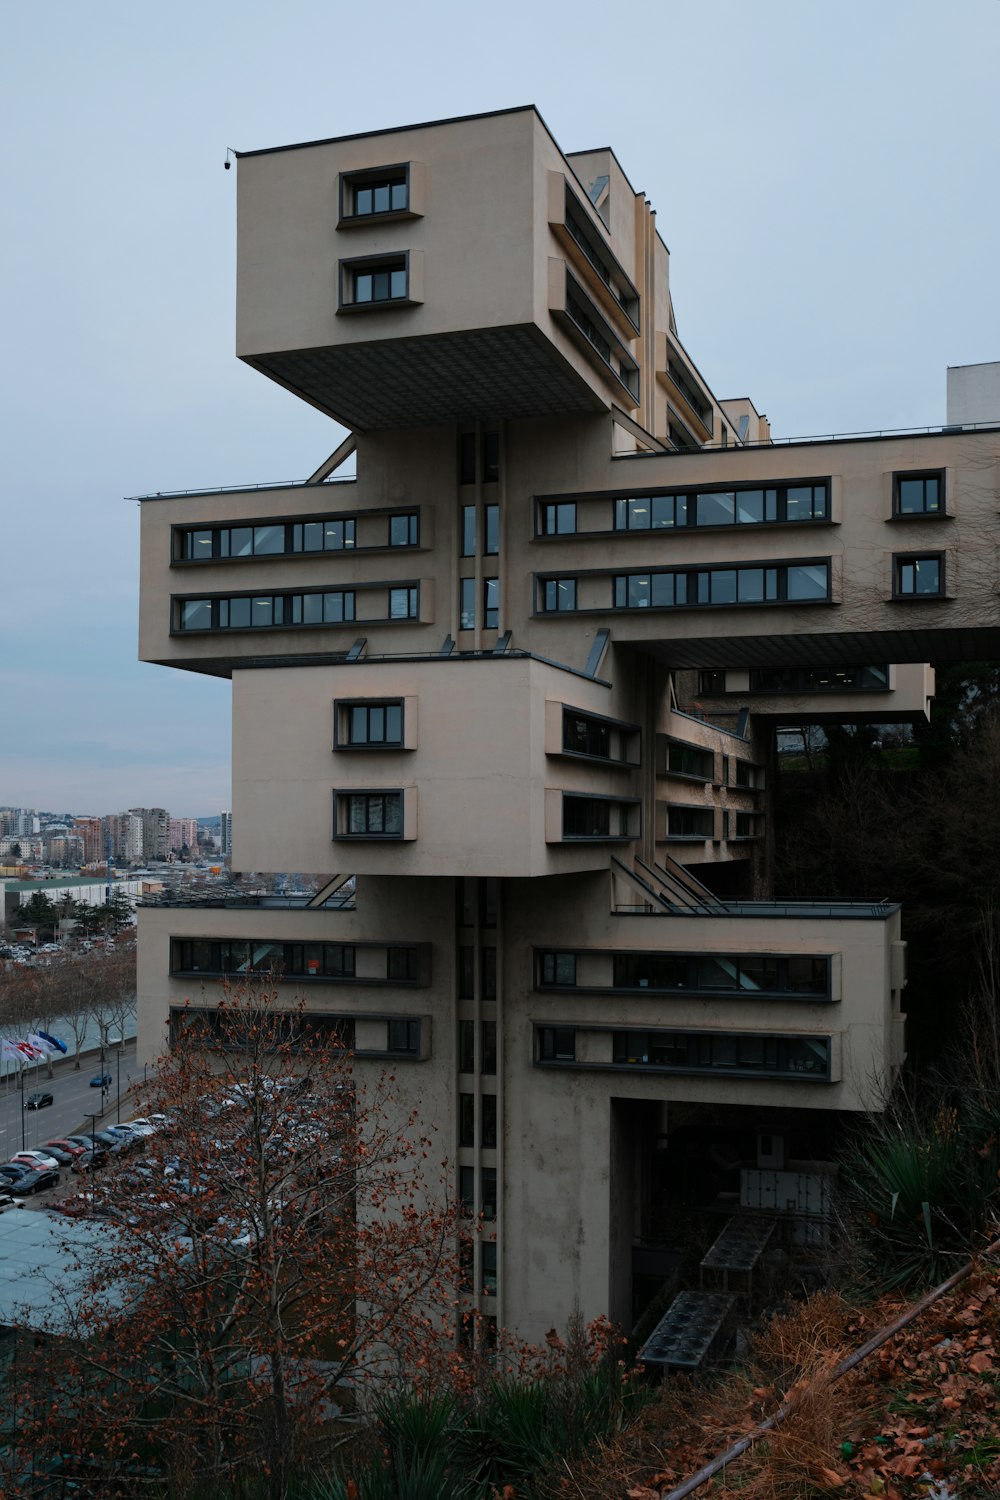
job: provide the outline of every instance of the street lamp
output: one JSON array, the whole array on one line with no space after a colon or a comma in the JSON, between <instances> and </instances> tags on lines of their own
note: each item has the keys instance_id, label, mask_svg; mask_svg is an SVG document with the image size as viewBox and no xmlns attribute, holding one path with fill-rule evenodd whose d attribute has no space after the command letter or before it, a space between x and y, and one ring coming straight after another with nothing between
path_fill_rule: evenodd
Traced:
<instances>
[{"instance_id":1,"label":"street lamp","mask_svg":"<svg viewBox=\"0 0 1000 1500\"><path fill-rule=\"evenodd\" d=\"M24 1067L19 1064L19 1083L21 1099L22 1152L26 1150L25 1106L24 1093Z\"/></svg>"}]
</instances>

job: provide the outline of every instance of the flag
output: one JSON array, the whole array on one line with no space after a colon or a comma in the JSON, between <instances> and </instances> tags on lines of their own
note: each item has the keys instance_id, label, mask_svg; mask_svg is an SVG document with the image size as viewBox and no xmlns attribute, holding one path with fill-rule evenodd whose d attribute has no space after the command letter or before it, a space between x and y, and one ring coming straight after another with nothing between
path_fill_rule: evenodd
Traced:
<instances>
[{"instance_id":1,"label":"flag","mask_svg":"<svg viewBox=\"0 0 1000 1500\"><path fill-rule=\"evenodd\" d=\"M60 1039L44 1031L39 1031L38 1036L45 1041L49 1043L61 1053L66 1054L68 1049L67 1044Z\"/></svg>"},{"instance_id":2,"label":"flag","mask_svg":"<svg viewBox=\"0 0 1000 1500\"><path fill-rule=\"evenodd\" d=\"M16 1040L14 1045L20 1055L29 1061L35 1061L43 1058L47 1055L44 1050L39 1048L26 1040Z\"/></svg>"},{"instance_id":3,"label":"flag","mask_svg":"<svg viewBox=\"0 0 1000 1500\"><path fill-rule=\"evenodd\" d=\"M33 1033L26 1038L29 1045L36 1049L42 1056L47 1058L56 1053L58 1049L40 1035L41 1034Z\"/></svg>"},{"instance_id":4,"label":"flag","mask_svg":"<svg viewBox=\"0 0 1000 1500\"><path fill-rule=\"evenodd\" d=\"M0 1044L0 1055L5 1058L13 1058L23 1063L24 1057L17 1042L13 1040L5 1039Z\"/></svg>"}]
</instances>

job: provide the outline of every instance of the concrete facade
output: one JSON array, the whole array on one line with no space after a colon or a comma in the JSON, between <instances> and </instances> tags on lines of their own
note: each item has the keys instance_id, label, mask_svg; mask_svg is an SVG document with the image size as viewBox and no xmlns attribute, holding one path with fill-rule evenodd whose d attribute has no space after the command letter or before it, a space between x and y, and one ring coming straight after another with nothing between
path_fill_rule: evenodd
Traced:
<instances>
[{"instance_id":1,"label":"concrete facade","mask_svg":"<svg viewBox=\"0 0 1000 1500\"><path fill-rule=\"evenodd\" d=\"M171 1007L218 1003L220 977L261 972L341 1029L362 1072L392 1065L402 1093L445 1140L457 1191L484 1229L470 1238L468 1305L531 1339L565 1322L574 1307L629 1323L637 1308L636 1246L669 1242L672 1197L660 1168L698 1122L746 1143L762 1132L804 1141L848 1112L875 1109L904 1056L905 949L893 905L779 906L769 903L769 787L776 723L926 718L934 684L928 661L999 653L994 521L1000 480L1000 433L995 429L778 446L751 400L717 400L677 336L665 243L611 150L564 155L532 108L239 157L237 354L251 366L352 428L352 437L303 485L144 498L141 514L141 658L233 679L233 869L315 872L326 882L316 899L149 906L140 913L139 1060L160 1052ZM354 451L358 478L338 480L337 460Z\"/></svg>"}]
</instances>

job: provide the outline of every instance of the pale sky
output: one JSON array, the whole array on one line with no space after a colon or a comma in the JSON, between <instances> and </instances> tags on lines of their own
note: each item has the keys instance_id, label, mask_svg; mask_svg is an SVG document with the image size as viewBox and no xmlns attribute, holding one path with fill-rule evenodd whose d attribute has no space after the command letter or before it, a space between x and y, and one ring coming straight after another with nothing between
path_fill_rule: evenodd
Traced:
<instances>
[{"instance_id":1,"label":"pale sky","mask_svg":"<svg viewBox=\"0 0 1000 1500\"><path fill-rule=\"evenodd\" d=\"M229 805L229 683L136 662L138 509L122 497L154 491L305 478L337 444L337 426L234 359L235 172L221 170L227 146L245 150L534 103L565 151L612 145L635 187L649 196L668 247L680 335L718 397L750 395L780 437L943 423L946 367L1000 358L998 295L1000 0L839 0L758 0L757 5L641 0L631 6L515 0L494 7L455 0L360 5L304 0L0 0L2 399L0 459L0 803L97 814L135 805L165 805L176 815L207 815Z\"/></svg>"}]
</instances>

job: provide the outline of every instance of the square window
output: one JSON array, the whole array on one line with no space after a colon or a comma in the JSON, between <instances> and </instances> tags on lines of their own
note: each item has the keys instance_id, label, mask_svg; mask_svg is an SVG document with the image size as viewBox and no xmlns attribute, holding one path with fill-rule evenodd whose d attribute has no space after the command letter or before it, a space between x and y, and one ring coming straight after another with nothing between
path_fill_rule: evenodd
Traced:
<instances>
[{"instance_id":1,"label":"square window","mask_svg":"<svg viewBox=\"0 0 1000 1500\"><path fill-rule=\"evenodd\" d=\"M577 580L574 578L542 579L542 607L545 612L559 612L574 611L577 606Z\"/></svg>"},{"instance_id":2,"label":"square window","mask_svg":"<svg viewBox=\"0 0 1000 1500\"><path fill-rule=\"evenodd\" d=\"M898 556L894 559L894 592L897 597L911 597L916 598L941 597L944 593L944 559L942 554Z\"/></svg>"},{"instance_id":3,"label":"square window","mask_svg":"<svg viewBox=\"0 0 1000 1500\"><path fill-rule=\"evenodd\" d=\"M912 474L898 473L894 475L894 514L901 516L908 515L938 515L943 513L944 487L944 471Z\"/></svg>"},{"instance_id":4,"label":"square window","mask_svg":"<svg viewBox=\"0 0 1000 1500\"><path fill-rule=\"evenodd\" d=\"M403 793L399 791L383 792L372 792L338 793L338 807L340 824L338 837L401 838L403 830Z\"/></svg>"},{"instance_id":5,"label":"square window","mask_svg":"<svg viewBox=\"0 0 1000 1500\"><path fill-rule=\"evenodd\" d=\"M389 592L389 619L406 619L417 618L418 612L418 589L413 586L392 588Z\"/></svg>"},{"instance_id":6,"label":"square window","mask_svg":"<svg viewBox=\"0 0 1000 1500\"><path fill-rule=\"evenodd\" d=\"M418 545L418 516L415 512L390 516L389 526L389 544L393 547L410 547Z\"/></svg>"},{"instance_id":7,"label":"square window","mask_svg":"<svg viewBox=\"0 0 1000 1500\"><path fill-rule=\"evenodd\" d=\"M341 307L360 306L407 300L408 295L408 272L406 256L380 257L369 263L341 262L342 276Z\"/></svg>"}]
</instances>

